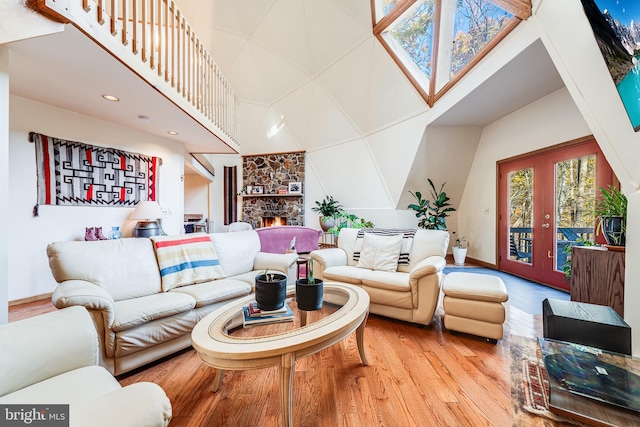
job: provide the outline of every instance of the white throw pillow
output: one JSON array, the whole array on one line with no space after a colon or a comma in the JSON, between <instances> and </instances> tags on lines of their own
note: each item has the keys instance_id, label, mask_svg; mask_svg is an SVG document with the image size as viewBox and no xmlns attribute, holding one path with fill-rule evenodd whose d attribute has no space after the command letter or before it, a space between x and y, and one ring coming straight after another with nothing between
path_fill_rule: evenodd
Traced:
<instances>
[{"instance_id":1,"label":"white throw pillow","mask_svg":"<svg viewBox=\"0 0 640 427\"><path fill-rule=\"evenodd\" d=\"M396 271L398 263L403 238L402 234L391 236L382 236L366 233L364 237L363 245L357 266L358 267L384 271Z\"/></svg>"}]
</instances>

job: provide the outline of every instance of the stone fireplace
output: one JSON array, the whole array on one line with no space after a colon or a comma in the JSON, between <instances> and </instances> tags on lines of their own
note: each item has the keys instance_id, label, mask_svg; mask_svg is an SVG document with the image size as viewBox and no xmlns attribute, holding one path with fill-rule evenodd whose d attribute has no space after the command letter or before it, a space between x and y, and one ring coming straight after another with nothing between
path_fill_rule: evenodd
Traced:
<instances>
[{"instance_id":1,"label":"stone fireplace","mask_svg":"<svg viewBox=\"0 0 640 427\"><path fill-rule=\"evenodd\" d=\"M279 225L304 225L304 189L305 167L305 151L295 152L259 155L243 157L243 190L255 186L261 186L261 191L255 195L253 191L242 195L242 221L250 223L254 228L258 228ZM302 183L302 189L301 193L289 192L290 183Z\"/></svg>"}]
</instances>

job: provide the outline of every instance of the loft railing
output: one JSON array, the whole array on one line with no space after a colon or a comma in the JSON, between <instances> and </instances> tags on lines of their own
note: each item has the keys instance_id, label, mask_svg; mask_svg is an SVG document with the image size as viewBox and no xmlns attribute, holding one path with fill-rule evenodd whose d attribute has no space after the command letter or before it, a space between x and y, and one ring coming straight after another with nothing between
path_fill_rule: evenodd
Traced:
<instances>
[{"instance_id":1,"label":"loft railing","mask_svg":"<svg viewBox=\"0 0 640 427\"><path fill-rule=\"evenodd\" d=\"M237 146L238 128L238 100L232 88L195 33L173 0L71 0L29 0L29 7L57 21L71 23L92 38L184 110L221 138L220 132L225 136L224 141ZM197 110L198 114L193 115L191 109Z\"/></svg>"}]
</instances>

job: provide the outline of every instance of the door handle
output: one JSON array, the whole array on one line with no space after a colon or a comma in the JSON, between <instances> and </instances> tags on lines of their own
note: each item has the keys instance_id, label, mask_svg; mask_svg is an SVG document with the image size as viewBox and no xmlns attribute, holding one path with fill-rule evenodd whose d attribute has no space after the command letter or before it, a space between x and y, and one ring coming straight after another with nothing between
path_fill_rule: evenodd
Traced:
<instances>
[{"instance_id":1,"label":"door handle","mask_svg":"<svg viewBox=\"0 0 640 427\"><path fill-rule=\"evenodd\" d=\"M542 227L548 229L550 228L550 224L548 223L544 223L543 222Z\"/></svg>"},{"instance_id":2,"label":"door handle","mask_svg":"<svg viewBox=\"0 0 640 427\"><path fill-rule=\"evenodd\" d=\"M553 258L552 251L550 250L548 250L548 258Z\"/></svg>"}]
</instances>

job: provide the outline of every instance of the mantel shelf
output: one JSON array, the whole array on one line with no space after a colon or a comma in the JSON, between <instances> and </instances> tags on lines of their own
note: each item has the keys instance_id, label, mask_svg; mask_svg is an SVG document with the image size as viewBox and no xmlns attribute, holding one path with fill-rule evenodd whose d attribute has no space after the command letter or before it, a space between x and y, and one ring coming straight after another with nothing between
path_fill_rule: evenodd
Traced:
<instances>
[{"instance_id":1,"label":"mantel shelf","mask_svg":"<svg viewBox=\"0 0 640 427\"><path fill-rule=\"evenodd\" d=\"M241 195L238 197L249 198L270 198L291 197L303 197L303 194L249 194L245 195Z\"/></svg>"}]
</instances>

